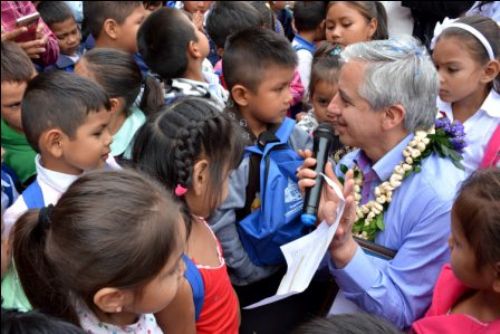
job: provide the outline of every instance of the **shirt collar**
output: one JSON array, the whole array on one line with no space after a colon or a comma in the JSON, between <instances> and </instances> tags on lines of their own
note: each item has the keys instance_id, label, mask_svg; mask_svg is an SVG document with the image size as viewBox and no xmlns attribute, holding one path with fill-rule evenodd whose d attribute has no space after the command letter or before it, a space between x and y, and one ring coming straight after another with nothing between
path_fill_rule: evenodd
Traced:
<instances>
[{"instance_id":1,"label":"shirt collar","mask_svg":"<svg viewBox=\"0 0 500 334\"><path fill-rule=\"evenodd\" d=\"M483 111L491 117L500 118L500 95L492 88L478 111ZM445 113L448 119L454 120L451 104L443 101L438 97L437 100L437 106L440 111Z\"/></svg>"},{"instance_id":2,"label":"shirt collar","mask_svg":"<svg viewBox=\"0 0 500 334\"><path fill-rule=\"evenodd\" d=\"M35 161L37 173L37 178L47 184L58 192L63 194L68 188L80 175L75 175L67 174L50 170L42 166L40 160L41 158L39 154L36 155Z\"/></svg>"},{"instance_id":3,"label":"shirt collar","mask_svg":"<svg viewBox=\"0 0 500 334\"><path fill-rule=\"evenodd\" d=\"M314 52L316 48L314 44L305 39L301 36L298 34L296 34L294 38L295 39L297 43L301 44L309 50L309 51Z\"/></svg>"},{"instance_id":4,"label":"shirt collar","mask_svg":"<svg viewBox=\"0 0 500 334\"><path fill-rule=\"evenodd\" d=\"M389 179L393 172L395 167L402 161L402 153L412 138L413 138L414 134L409 134L387 153L373 165L371 167L379 179L379 180L384 181ZM368 158L361 149L358 155L358 164L364 173L365 166L369 166L371 165Z\"/></svg>"}]
</instances>

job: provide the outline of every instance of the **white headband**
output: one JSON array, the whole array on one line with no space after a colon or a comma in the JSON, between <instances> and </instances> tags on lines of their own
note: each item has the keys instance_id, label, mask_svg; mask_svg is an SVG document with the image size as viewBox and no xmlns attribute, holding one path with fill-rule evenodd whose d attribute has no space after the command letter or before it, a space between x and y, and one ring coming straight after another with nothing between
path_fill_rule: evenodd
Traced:
<instances>
[{"instance_id":1,"label":"white headband","mask_svg":"<svg viewBox=\"0 0 500 334\"><path fill-rule=\"evenodd\" d=\"M452 28L457 28L465 30L471 34L477 39L479 40L486 50L490 60L495 60L495 58L492 47L488 41L480 31L469 25L463 23L455 22L457 20L448 19L450 18L445 18L442 23L437 22L434 32L434 36L431 42L431 49L434 49L436 42L438 38L445 29Z\"/></svg>"}]
</instances>

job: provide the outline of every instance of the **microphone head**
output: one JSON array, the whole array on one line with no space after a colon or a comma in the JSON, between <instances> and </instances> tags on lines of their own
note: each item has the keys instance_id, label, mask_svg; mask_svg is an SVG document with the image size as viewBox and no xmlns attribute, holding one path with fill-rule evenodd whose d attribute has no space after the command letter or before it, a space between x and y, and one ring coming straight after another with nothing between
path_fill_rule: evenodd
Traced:
<instances>
[{"instance_id":1,"label":"microphone head","mask_svg":"<svg viewBox=\"0 0 500 334\"><path fill-rule=\"evenodd\" d=\"M328 139L329 140L333 141L335 136L331 124L327 123L322 123L318 125L318 127L314 130L313 135L314 138L324 137Z\"/></svg>"}]
</instances>

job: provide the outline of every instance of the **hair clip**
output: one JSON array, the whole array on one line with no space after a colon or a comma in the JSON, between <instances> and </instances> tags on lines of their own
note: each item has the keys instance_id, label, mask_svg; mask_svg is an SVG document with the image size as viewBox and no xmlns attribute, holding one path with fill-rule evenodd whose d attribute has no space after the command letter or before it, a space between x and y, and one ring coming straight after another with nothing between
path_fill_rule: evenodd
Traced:
<instances>
[{"instance_id":1,"label":"hair clip","mask_svg":"<svg viewBox=\"0 0 500 334\"><path fill-rule=\"evenodd\" d=\"M178 183L175 188L174 192L177 197L181 197L185 195L188 189Z\"/></svg>"}]
</instances>

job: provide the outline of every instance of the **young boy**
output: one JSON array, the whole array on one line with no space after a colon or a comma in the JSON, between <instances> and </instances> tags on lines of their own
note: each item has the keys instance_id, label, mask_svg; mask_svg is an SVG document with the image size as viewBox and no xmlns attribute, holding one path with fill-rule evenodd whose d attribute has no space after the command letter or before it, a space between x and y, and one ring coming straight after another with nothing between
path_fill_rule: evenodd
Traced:
<instances>
[{"instance_id":1,"label":"young boy","mask_svg":"<svg viewBox=\"0 0 500 334\"><path fill-rule=\"evenodd\" d=\"M242 127L242 132L250 144L254 144L261 133L279 126L286 115L292 99L290 87L296 65L296 55L285 37L265 28L250 28L229 37L224 51L223 64L223 69L227 85L234 104L234 108L229 108L226 112L232 112ZM276 272L277 268L273 267L256 266L250 259L238 237L236 211L244 207L247 200L245 197L249 174L250 160L247 156L233 173L230 182L230 190L228 198L211 220L211 224L223 247L226 262L230 268L231 278L235 285L244 286L258 281L271 275ZM304 131L295 126L289 140L290 147L295 150L303 149L310 145L310 139ZM243 306L244 301L239 300Z\"/></svg>"},{"instance_id":2,"label":"young boy","mask_svg":"<svg viewBox=\"0 0 500 334\"><path fill-rule=\"evenodd\" d=\"M82 37L73 13L68 5L63 1L44 1L39 4L37 8L42 18L53 32L56 35L60 51L59 56L55 64L44 69L44 71L57 69L69 72L73 72L74 66L80 57L81 53L80 43Z\"/></svg>"},{"instance_id":3,"label":"young boy","mask_svg":"<svg viewBox=\"0 0 500 334\"><path fill-rule=\"evenodd\" d=\"M150 14L141 27L138 33L138 42L140 51L145 61L152 71L158 74L164 82L166 86L165 103L169 104L182 96L195 96L207 98L222 108L224 107L228 97L227 91L220 85L218 77L211 71L202 70L209 52L209 43L205 34L197 29L186 13L182 10L170 8L162 8Z\"/></svg>"},{"instance_id":4,"label":"young boy","mask_svg":"<svg viewBox=\"0 0 500 334\"><path fill-rule=\"evenodd\" d=\"M239 31L247 28L264 26L260 15L258 11L248 3L244 2L228 1L230 2L216 2L213 6L207 17L206 24L206 30L210 38L215 44L218 56L223 57L224 45L228 36ZM214 73L218 75L222 85L227 89L222 72L222 58L214 65Z\"/></svg>"},{"instance_id":5,"label":"young boy","mask_svg":"<svg viewBox=\"0 0 500 334\"><path fill-rule=\"evenodd\" d=\"M325 6L325 2L321 1L296 1L294 7L294 16L293 23L297 31L291 45L297 53L298 61L298 68L303 86L306 90L306 95L309 84L313 55L316 49L315 42L318 41L323 40L325 36L324 30Z\"/></svg>"},{"instance_id":6,"label":"young boy","mask_svg":"<svg viewBox=\"0 0 500 334\"><path fill-rule=\"evenodd\" d=\"M41 74L29 83L22 104L22 125L28 141L38 154L35 159L37 174L36 181L26 189L16 201L5 213L4 218L7 236L18 218L30 208L38 208L56 203L72 182L78 178L83 172L107 166L114 168L119 168L109 154L112 137L107 128L111 116L109 99L102 88L97 84L87 79L62 71L54 71ZM2 282L3 307L13 307L23 310L29 310L30 306L23 294L14 272L10 271Z\"/></svg>"},{"instance_id":7,"label":"young boy","mask_svg":"<svg viewBox=\"0 0 500 334\"><path fill-rule=\"evenodd\" d=\"M3 163L12 169L19 178L22 184L27 184L30 179L34 176L36 170L34 160L36 153L28 143L24 134L21 122L21 104L26 87L28 83L36 74L33 64L25 52L15 43L6 41L1 43L1 138L2 146L5 151Z\"/></svg>"},{"instance_id":8,"label":"young boy","mask_svg":"<svg viewBox=\"0 0 500 334\"><path fill-rule=\"evenodd\" d=\"M138 64L144 77L149 73L149 69L145 63L142 57L138 52L137 39L137 35L139 28L149 12L145 8L142 1L84 1L83 11L87 28L90 33L85 43L85 47L89 49L96 47L116 48L133 54L137 64Z\"/></svg>"}]
</instances>

